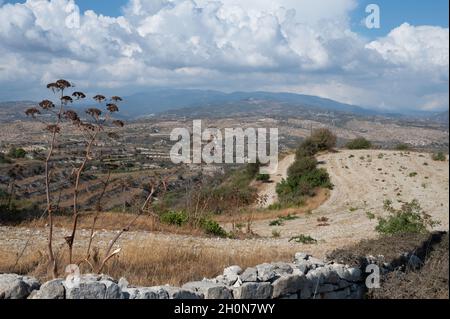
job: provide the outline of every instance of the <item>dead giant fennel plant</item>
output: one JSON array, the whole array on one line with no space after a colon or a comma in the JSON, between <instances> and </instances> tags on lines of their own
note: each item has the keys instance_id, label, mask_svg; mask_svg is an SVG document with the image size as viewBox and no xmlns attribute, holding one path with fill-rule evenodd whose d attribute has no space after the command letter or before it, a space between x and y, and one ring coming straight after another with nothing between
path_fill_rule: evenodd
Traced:
<instances>
[{"instance_id":1,"label":"dead giant fennel plant","mask_svg":"<svg viewBox=\"0 0 450 319\"><path fill-rule=\"evenodd\" d=\"M57 277L57 264L53 247L53 214L55 210L55 200L51 193L51 175L55 165L52 161L58 143L63 132L64 124L72 125L81 135L85 142L81 163L72 169L73 185L73 201L72 205L73 224L70 235L64 238L68 246L69 264L73 263L73 249L79 217L79 209L78 198L82 174L85 170L89 161L96 159L93 149L100 135L105 134L110 138L119 137L112 127L124 127L123 121L113 119L113 114L119 111L118 103L123 100L116 95L109 99L102 95L97 95L93 98L99 106L89 108L85 111L86 115L81 118L76 111L66 108L75 101L86 99L84 92L75 91L70 95L66 92L75 86L71 83L61 79L46 86L58 97L58 104L46 99L40 102L38 107L33 107L26 110L25 114L45 124L45 128L50 134L48 151L44 162L45 170L45 184L46 204L45 211L48 216L49 225L48 246L48 257L53 277ZM103 196L109 181L109 176L99 198L99 202ZM111 258L109 247L104 262ZM94 219L91 234L92 239L97 213ZM144 209L153 195L151 193L144 205ZM90 242L87 252L87 261L89 258Z\"/></svg>"}]
</instances>

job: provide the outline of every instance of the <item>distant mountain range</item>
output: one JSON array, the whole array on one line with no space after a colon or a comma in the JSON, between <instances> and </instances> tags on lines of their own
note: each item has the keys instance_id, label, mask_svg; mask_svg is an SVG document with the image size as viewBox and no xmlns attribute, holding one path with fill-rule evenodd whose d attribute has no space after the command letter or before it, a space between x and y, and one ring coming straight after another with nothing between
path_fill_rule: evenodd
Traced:
<instances>
[{"instance_id":1,"label":"distant mountain range","mask_svg":"<svg viewBox=\"0 0 450 319\"><path fill-rule=\"evenodd\" d=\"M253 92L239 92L227 93L211 90L179 89L162 88L158 89L150 89L145 92L124 96L124 101L120 103L121 116L130 119L143 118L160 114L171 114L182 115L195 114L202 115L216 113L222 115L242 114L252 112L285 116L301 116L304 111L319 113L333 112L344 113L359 116L384 116L392 118L418 118L448 125L448 111L442 112L421 112L387 113L357 106L338 102L330 99L315 96L289 93ZM36 102L24 101L13 102L0 102L0 120L10 120L16 118L23 118L23 111ZM73 108L86 107L88 103L83 104Z\"/></svg>"},{"instance_id":2,"label":"distant mountain range","mask_svg":"<svg viewBox=\"0 0 450 319\"><path fill-rule=\"evenodd\" d=\"M287 93L253 92L242 92L226 93L218 91L206 90L164 89L155 89L142 93L134 94L125 98L123 104L123 113L131 117L139 117L162 113L167 111L187 108L192 109L210 107L217 107L244 102L273 102L306 107L316 108L329 111L336 111L356 114L361 115L373 115L378 113L378 112L357 106L346 104L315 96Z\"/></svg>"}]
</instances>

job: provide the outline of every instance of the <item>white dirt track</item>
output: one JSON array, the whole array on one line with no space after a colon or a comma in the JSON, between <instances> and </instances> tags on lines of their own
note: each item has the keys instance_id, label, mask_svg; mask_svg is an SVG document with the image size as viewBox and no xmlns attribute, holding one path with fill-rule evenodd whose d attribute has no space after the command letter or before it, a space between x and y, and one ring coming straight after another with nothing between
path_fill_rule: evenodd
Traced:
<instances>
[{"instance_id":1,"label":"white dirt track","mask_svg":"<svg viewBox=\"0 0 450 319\"><path fill-rule=\"evenodd\" d=\"M270 227L268 221L259 221L254 224L254 231L260 235L270 236L274 229L281 233L281 237L288 238L302 234L309 235L330 248L347 244L363 239L376 236L375 228L378 220L369 218L367 213L373 214L377 217L384 215L383 204L385 200L391 200L396 207L400 206L402 202L408 202L416 199L425 211L441 223L436 229L448 230L449 220L449 169L448 162L432 161L430 154L409 152L374 150L353 151L349 150L342 150L335 153L329 153L318 157L322 167L326 168L330 175L334 188L329 199L311 214L302 216L295 220L285 222L283 226L275 227ZM326 217L328 226L318 226L320 217Z\"/></svg>"}]
</instances>

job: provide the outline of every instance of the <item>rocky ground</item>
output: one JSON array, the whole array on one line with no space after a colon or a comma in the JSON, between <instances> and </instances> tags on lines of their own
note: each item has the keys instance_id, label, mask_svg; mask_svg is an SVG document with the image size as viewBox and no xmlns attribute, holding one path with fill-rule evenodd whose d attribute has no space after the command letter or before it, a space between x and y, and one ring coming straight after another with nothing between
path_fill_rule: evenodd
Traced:
<instances>
[{"instance_id":1,"label":"rocky ground","mask_svg":"<svg viewBox=\"0 0 450 319\"><path fill-rule=\"evenodd\" d=\"M354 243L362 239L375 237L376 218L370 220L367 213L372 214L376 217L384 215L383 206L385 200L391 200L397 208L403 202L407 202L417 199L422 208L435 219L441 223L435 230L448 230L449 224L449 171L448 162L433 161L429 154L425 153L373 150L342 150L338 152L321 155L318 159L323 167L329 172L334 188L329 199L311 214L300 215L298 219L287 221L281 226L269 226L269 221L256 221L253 226L253 230L261 236L270 237L274 229L280 233L281 238L288 238L302 234L311 236L319 241L317 247L326 247L331 250L339 246ZM317 218L324 218L322 223Z\"/></svg>"}]
</instances>

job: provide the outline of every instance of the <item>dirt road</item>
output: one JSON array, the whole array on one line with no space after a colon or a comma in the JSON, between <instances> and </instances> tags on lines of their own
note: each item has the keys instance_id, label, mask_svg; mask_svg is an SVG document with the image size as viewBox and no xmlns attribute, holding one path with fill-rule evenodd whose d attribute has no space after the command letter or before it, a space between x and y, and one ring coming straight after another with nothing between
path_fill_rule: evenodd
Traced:
<instances>
[{"instance_id":1,"label":"dirt road","mask_svg":"<svg viewBox=\"0 0 450 319\"><path fill-rule=\"evenodd\" d=\"M377 235L374 230L377 223L377 219L370 219L368 215L373 214L377 217L384 215L383 204L385 200L391 200L397 208L401 203L417 199L424 210L442 223L436 229L449 230L449 173L448 162L437 162L432 160L429 154L411 153L388 151L353 151L345 150L340 152L322 155L318 159L329 172L334 188L329 199L321 206L309 215L304 215L295 220L285 222L284 226L270 227L268 221L259 221L254 224L254 231L263 236L271 236L273 230L280 232L282 238L288 238L302 234L311 236L319 241L319 245L334 246L336 242L342 245ZM318 226L320 216L329 219L321 224L330 224L325 226Z\"/></svg>"},{"instance_id":2,"label":"dirt road","mask_svg":"<svg viewBox=\"0 0 450 319\"><path fill-rule=\"evenodd\" d=\"M283 158L278 164L277 173L270 175L270 183L264 183L260 188L258 194L259 198L265 198L265 201L261 202L258 206L260 208L266 208L273 204L277 202L278 197L276 191L276 185L280 182L287 177L287 169L291 166L295 159L295 155L291 154Z\"/></svg>"}]
</instances>

